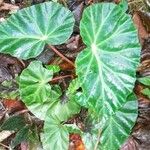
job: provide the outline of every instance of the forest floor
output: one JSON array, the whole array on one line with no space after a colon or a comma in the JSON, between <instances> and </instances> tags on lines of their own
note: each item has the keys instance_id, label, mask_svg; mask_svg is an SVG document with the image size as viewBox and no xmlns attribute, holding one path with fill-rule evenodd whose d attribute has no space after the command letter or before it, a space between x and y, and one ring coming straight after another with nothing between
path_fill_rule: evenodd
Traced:
<instances>
[{"instance_id":1,"label":"forest floor","mask_svg":"<svg viewBox=\"0 0 150 150\"><path fill-rule=\"evenodd\" d=\"M74 76L74 68L69 64L64 61L61 57L57 56L54 52L50 51L46 47L44 52L39 56L34 59L31 59L26 61L18 59L9 55L4 54L0 53L0 117L0 124L1 124L10 117L20 115L25 118L29 118L32 123L36 124L37 128L37 135L43 126L43 122L34 117L27 109L23 103L18 99L18 88L16 82L15 77L22 72L23 69L27 67L30 62L34 60L39 60L46 64L55 64L60 66L61 70L60 74L59 79L53 82L58 82L66 89L68 83ZM129 7L129 12L132 16L134 23L138 30L140 42L142 47L141 57L141 61L140 65L137 70L137 76L140 77L150 76L150 6L143 1L130 0L128 1ZM142 94L140 91L146 87L137 81L134 90L138 98L139 108L139 113L137 121L132 133L126 143L122 146L121 150L150 150L150 99ZM86 1L78 0L71 0L67 1L63 0L58 1L66 6L74 13L76 21L76 26L74 32L72 36L67 43L60 45L55 47L64 55L71 60L74 61L78 53L85 48L79 33L79 23L84 8L89 5L95 2L94 0L84 0ZM45 0L0 0L0 22L3 22L6 18L19 9L39 3L41 3ZM9 145L15 136L17 134L13 131L0 131L0 150L9 150ZM80 136L76 134L70 134L70 150L84 150L84 146ZM28 143L23 141L14 149L19 150L28 150ZM69 121L75 121L82 124L82 118L83 113L81 117L77 116L73 118ZM33 150L36 150L34 143L33 145ZM119 1L114 2L120 2Z\"/></svg>"}]
</instances>

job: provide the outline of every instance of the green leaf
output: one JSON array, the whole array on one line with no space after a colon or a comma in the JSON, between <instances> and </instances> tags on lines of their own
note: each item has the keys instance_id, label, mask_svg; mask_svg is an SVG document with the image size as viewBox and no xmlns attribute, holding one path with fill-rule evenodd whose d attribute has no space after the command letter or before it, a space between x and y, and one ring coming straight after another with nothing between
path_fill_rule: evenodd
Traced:
<instances>
[{"instance_id":1,"label":"green leaf","mask_svg":"<svg viewBox=\"0 0 150 150\"><path fill-rule=\"evenodd\" d=\"M19 86L21 98L25 103L26 105L30 105L34 103L40 103L50 101L50 98L54 98L53 97L51 90L51 87L49 83L48 82L52 79L53 75L53 71L48 70L42 66L42 63L38 61L32 61L29 66L25 69L23 71L20 76L19 82Z\"/></svg>"},{"instance_id":2,"label":"green leaf","mask_svg":"<svg viewBox=\"0 0 150 150\"><path fill-rule=\"evenodd\" d=\"M48 82L52 79L53 75L53 72L54 74L56 70L54 68L49 70L48 70L42 66L42 63L38 61L34 61L30 63L30 65L25 69L24 69L20 76L19 83L20 93L22 101L23 101L31 112L37 117L42 120L44 120L46 114L48 109L51 107L53 101L58 100L61 94L61 91L59 86L51 86Z\"/></svg>"},{"instance_id":3,"label":"green leaf","mask_svg":"<svg viewBox=\"0 0 150 150\"><path fill-rule=\"evenodd\" d=\"M23 129L21 128L25 126L25 121L23 117L21 116L13 116L9 118L5 121L4 122L0 127L0 130L12 130L17 131L15 130Z\"/></svg>"},{"instance_id":4,"label":"green leaf","mask_svg":"<svg viewBox=\"0 0 150 150\"><path fill-rule=\"evenodd\" d=\"M45 121L44 128L44 132L45 133L41 134L41 139L43 146L44 150L50 150L48 149L54 150L58 149L59 150L67 150L69 145L69 133L67 129L68 128L61 124L60 125L59 118L57 121L57 117L53 118L52 116L47 116Z\"/></svg>"},{"instance_id":5,"label":"green leaf","mask_svg":"<svg viewBox=\"0 0 150 150\"><path fill-rule=\"evenodd\" d=\"M49 71L53 71L53 73L56 73L60 71L60 67L55 65L45 65L46 69L51 70Z\"/></svg>"},{"instance_id":6,"label":"green leaf","mask_svg":"<svg viewBox=\"0 0 150 150\"><path fill-rule=\"evenodd\" d=\"M126 12L128 9L128 4L127 0L121 0L119 4L119 5L124 12Z\"/></svg>"},{"instance_id":7,"label":"green leaf","mask_svg":"<svg viewBox=\"0 0 150 150\"><path fill-rule=\"evenodd\" d=\"M66 121L73 115L79 113L80 109L80 107L74 100L70 100L66 102L63 102L57 101L53 103L47 112L46 118L45 119L44 128L44 132L41 136L44 149L47 150L50 148L51 148L51 150L59 149L60 150L67 150L69 146L69 130L67 126L62 124Z\"/></svg>"},{"instance_id":8,"label":"green leaf","mask_svg":"<svg viewBox=\"0 0 150 150\"><path fill-rule=\"evenodd\" d=\"M18 83L17 85L16 81L12 80L5 80L5 81L1 83L0 87L1 91L0 94L0 98L9 99L17 99L19 96Z\"/></svg>"},{"instance_id":9,"label":"green leaf","mask_svg":"<svg viewBox=\"0 0 150 150\"><path fill-rule=\"evenodd\" d=\"M26 126L22 128L22 129L18 131L15 137L12 141L11 146L14 148L15 147L22 142L27 140L28 138L29 130L29 126Z\"/></svg>"},{"instance_id":10,"label":"green leaf","mask_svg":"<svg viewBox=\"0 0 150 150\"><path fill-rule=\"evenodd\" d=\"M29 150L43 150L42 147L39 137L39 134L38 127L34 125L33 124L31 128L30 126L30 130L28 134L28 140Z\"/></svg>"},{"instance_id":11,"label":"green leaf","mask_svg":"<svg viewBox=\"0 0 150 150\"><path fill-rule=\"evenodd\" d=\"M38 118L42 120L44 120L46 116L47 112L47 111L51 106L53 103L54 102L46 102L48 103L44 102L46 103L35 103L31 105L27 105L29 111L30 111Z\"/></svg>"},{"instance_id":12,"label":"green leaf","mask_svg":"<svg viewBox=\"0 0 150 150\"><path fill-rule=\"evenodd\" d=\"M52 104L50 108L47 113L48 114L49 114L54 118L56 117L60 122L64 121L68 121L66 120L69 119L71 116L80 112L80 107L74 100L70 100L66 102L63 102L57 101L53 103L53 106Z\"/></svg>"},{"instance_id":13,"label":"green leaf","mask_svg":"<svg viewBox=\"0 0 150 150\"><path fill-rule=\"evenodd\" d=\"M86 133L83 134L83 139L86 146L87 150L89 150L93 149L93 147L97 150L101 149L103 150L107 150L111 148L111 150L116 150L120 148L120 147L125 141L128 137L135 123L138 113L138 104L134 95L135 94L131 94L128 98L126 104L125 102L124 106L117 110L116 110L115 114L112 114L109 118L105 118L105 120L98 119L98 121L99 122L95 123L96 121L94 120L91 127L90 126L91 130Z\"/></svg>"},{"instance_id":14,"label":"green leaf","mask_svg":"<svg viewBox=\"0 0 150 150\"><path fill-rule=\"evenodd\" d=\"M150 89L148 88L146 88L142 90L142 93L148 97L149 99L150 97Z\"/></svg>"},{"instance_id":15,"label":"green leaf","mask_svg":"<svg viewBox=\"0 0 150 150\"><path fill-rule=\"evenodd\" d=\"M69 133L74 133L81 134L82 132L80 128L75 124L65 124L65 126L66 126Z\"/></svg>"},{"instance_id":16,"label":"green leaf","mask_svg":"<svg viewBox=\"0 0 150 150\"><path fill-rule=\"evenodd\" d=\"M67 9L65 8L61 5L57 3L50 2L46 2L44 3L38 4L18 11L18 12L10 16L7 20L0 24L0 46L1 44L0 52L12 54L11 55L24 59L27 59L32 58L37 56L43 51L45 44L56 45L64 43L70 36L73 30L74 22L73 14Z\"/></svg>"},{"instance_id":17,"label":"green leaf","mask_svg":"<svg viewBox=\"0 0 150 150\"><path fill-rule=\"evenodd\" d=\"M82 38L84 42L87 46L78 56L76 60L76 70L80 84L82 85L82 90L86 97L86 100L90 108L91 108L98 113L105 116L110 115L115 112L115 110L119 108L126 102L126 98L132 91L135 83L135 79L136 69L139 63L140 55L140 47L137 32L130 17L121 10L121 8L114 4L110 3L102 3L89 6L89 7L84 10L82 18L80 25L80 30Z\"/></svg>"},{"instance_id":18,"label":"green leaf","mask_svg":"<svg viewBox=\"0 0 150 150\"><path fill-rule=\"evenodd\" d=\"M79 90L81 86L80 82L79 82L78 78L75 79L70 82L72 83L70 83L67 91L66 94L67 95L69 99L71 99L75 101L80 105L84 107L88 107L85 95L84 94L81 90Z\"/></svg>"},{"instance_id":19,"label":"green leaf","mask_svg":"<svg viewBox=\"0 0 150 150\"><path fill-rule=\"evenodd\" d=\"M71 95L76 93L77 91L81 86L78 80L78 78L74 79L73 79L69 85L67 92L68 96L70 94Z\"/></svg>"},{"instance_id":20,"label":"green leaf","mask_svg":"<svg viewBox=\"0 0 150 150\"><path fill-rule=\"evenodd\" d=\"M138 81L143 84L147 86L150 86L150 76L145 76L147 77L138 78Z\"/></svg>"}]
</instances>

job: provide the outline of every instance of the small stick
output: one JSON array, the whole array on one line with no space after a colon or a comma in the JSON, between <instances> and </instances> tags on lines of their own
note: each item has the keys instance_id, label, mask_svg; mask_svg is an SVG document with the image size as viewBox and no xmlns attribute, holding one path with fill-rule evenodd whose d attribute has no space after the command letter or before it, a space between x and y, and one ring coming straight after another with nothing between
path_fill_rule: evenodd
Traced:
<instances>
[{"instance_id":1,"label":"small stick","mask_svg":"<svg viewBox=\"0 0 150 150\"><path fill-rule=\"evenodd\" d=\"M59 56L67 62L74 67L75 67L74 63L71 61L57 50L54 46L50 45L47 46L51 49Z\"/></svg>"},{"instance_id":2,"label":"small stick","mask_svg":"<svg viewBox=\"0 0 150 150\"><path fill-rule=\"evenodd\" d=\"M24 110L19 111L14 114L13 115L13 116L17 116L25 113L28 113L30 111L28 109L24 109Z\"/></svg>"},{"instance_id":3,"label":"small stick","mask_svg":"<svg viewBox=\"0 0 150 150\"><path fill-rule=\"evenodd\" d=\"M66 75L64 76L56 77L51 80L50 82L56 81L62 79L70 77L73 78L73 75Z\"/></svg>"},{"instance_id":4,"label":"small stick","mask_svg":"<svg viewBox=\"0 0 150 150\"><path fill-rule=\"evenodd\" d=\"M1 146L8 149L9 150L11 148L6 145L2 143L0 143Z\"/></svg>"}]
</instances>

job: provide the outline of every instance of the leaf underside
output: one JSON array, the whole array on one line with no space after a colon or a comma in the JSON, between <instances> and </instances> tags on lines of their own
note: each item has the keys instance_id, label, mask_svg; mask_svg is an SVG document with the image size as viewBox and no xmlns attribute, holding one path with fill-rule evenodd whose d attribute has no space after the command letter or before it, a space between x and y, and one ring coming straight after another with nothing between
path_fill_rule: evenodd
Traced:
<instances>
[{"instance_id":1,"label":"leaf underside","mask_svg":"<svg viewBox=\"0 0 150 150\"><path fill-rule=\"evenodd\" d=\"M130 17L121 10L121 8L114 4L108 3L103 3L99 4L93 5L85 9L80 25L81 35L84 42L87 46L78 56L76 60L76 71L84 93L86 97L86 101L89 107L96 111L99 115L106 116L110 115L115 112L115 110L121 107L125 102L127 97L132 91L134 86L136 69L139 62L140 54L140 48L136 29L135 28Z\"/></svg>"},{"instance_id":2,"label":"leaf underside","mask_svg":"<svg viewBox=\"0 0 150 150\"><path fill-rule=\"evenodd\" d=\"M0 24L0 43L1 47L0 48L0 52L12 54L11 55L24 59L27 59L32 58L37 56L43 51L45 44L57 45L60 44L64 43L70 36L73 30L74 22L73 14L67 9L61 6L60 4L52 2L44 2L46 3L39 4L20 10L15 14L11 15L7 20Z\"/></svg>"}]
</instances>

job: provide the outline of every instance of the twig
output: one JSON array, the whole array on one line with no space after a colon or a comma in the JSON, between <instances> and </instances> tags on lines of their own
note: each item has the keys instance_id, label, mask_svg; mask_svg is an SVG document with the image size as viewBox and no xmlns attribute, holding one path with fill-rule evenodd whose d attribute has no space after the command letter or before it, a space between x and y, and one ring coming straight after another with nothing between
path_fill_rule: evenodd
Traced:
<instances>
[{"instance_id":1,"label":"twig","mask_svg":"<svg viewBox=\"0 0 150 150\"><path fill-rule=\"evenodd\" d=\"M19 111L12 115L15 116L16 116L29 112L29 110L28 109L24 109L24 110Z\"/></svg>"},{"instance_id":2,"label":"twig","mask_svg":"<svg viewBox=\"0 0 150 150\"><path fill-rule=\"evenodd\" d=\"M50 45L47 46L51 49L59 56L67 62L74 67L75 67L74 63L71 61L57 50L54 46Z\"/></svg>"},{"instance_id":3,"label":"twig","mask_svg":"<svg viewBox=\"0 0 150 150\"><path fill-rule=\"evenodd\" d=\"M70 77L73 78L73 75L66 75L64 76L56 77L51 80L50 82L52 82L62 79Z\"/></svg>"},{"instance_id":4,"label":"twig","mask_svg":"<svg viewBox=\"0 0 150 150\"><path fill-rule=\"evenodd\" d=\"M0 143L1 147L2 145L3 147L8 149L9 150L11 148L6 145L2 143Z\"/></svg>"}]
</instances>

